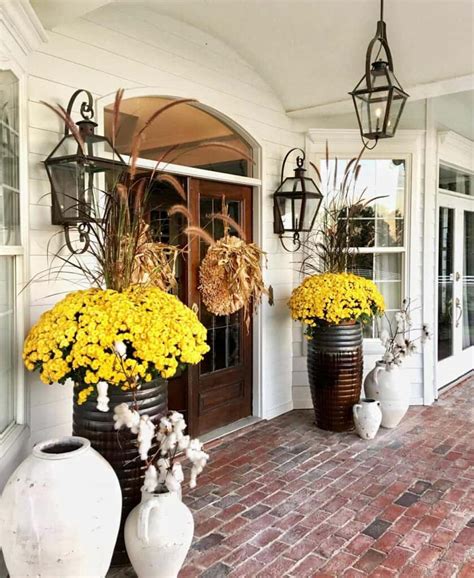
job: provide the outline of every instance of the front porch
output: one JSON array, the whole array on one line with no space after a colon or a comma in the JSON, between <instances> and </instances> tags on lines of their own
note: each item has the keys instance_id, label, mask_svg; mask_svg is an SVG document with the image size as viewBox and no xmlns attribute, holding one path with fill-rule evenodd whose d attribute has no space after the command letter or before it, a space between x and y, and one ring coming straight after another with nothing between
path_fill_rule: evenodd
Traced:
<instances>
[{"instance_id":1,"label":"front porch","mask_svg":"<svg viewBox=\"0 0 474 578\"><path fill-rule=\"evenodd\" d=\"M473 379L469 379L446 393L432 407L412 407L397 430L381 430L377 438L369 442L361 440L353 433L336 434L315 429L312 411L294 411L269 421L263 421L208 445L212 458L198 488L185 496L185 501L193 511L196 524L195 539L180 578L236 576L359 577L366 576L415 578L419 576L468 578L473 575L472 552L474 541L472 502L473 477L472 412Z\"/></svg>"}]
</instances>

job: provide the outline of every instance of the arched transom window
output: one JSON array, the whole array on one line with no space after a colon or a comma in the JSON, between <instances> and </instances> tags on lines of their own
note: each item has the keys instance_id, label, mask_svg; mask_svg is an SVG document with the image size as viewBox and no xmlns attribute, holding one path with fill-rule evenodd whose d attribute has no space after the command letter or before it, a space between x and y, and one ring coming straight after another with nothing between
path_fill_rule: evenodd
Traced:
<instances>
[{"instance_id":1,"label":"arched transom window","mask_svg":"<svg viewBox=\"0 0 474 578\"><path fill-rule=\"evenodd\" d=\"M252 177L252 163L248 157L252 158L252 146L230 126L195 103L184 103L166 110L146 131L140 147L139 157L155 161L161 160L165 154L164 160L168 163L242 176ZM120 110L119 129L116 138L116 148L122 155L130 155L134 135L142 128L150 117L160 108L174 99L150 96L124 99L121 104ZM105 107L105 134L111 139L112 125L113 105Z\"/></svg>"}]
</instances>

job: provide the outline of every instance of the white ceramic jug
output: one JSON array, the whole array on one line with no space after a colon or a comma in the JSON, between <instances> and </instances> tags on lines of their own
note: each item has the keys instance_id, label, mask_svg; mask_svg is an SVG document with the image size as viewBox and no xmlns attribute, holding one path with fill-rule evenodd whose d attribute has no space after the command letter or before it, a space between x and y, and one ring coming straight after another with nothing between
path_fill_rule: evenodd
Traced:
<instances>
[{"instance_id":1,"label":"white ceramic jug","mask_svg":"<svg viewBox=\"0 0 474 578\"><path fill-rule=\"evenodd\" d=\"M400 422L406 413L409 407L410 391L410 386L402 374L397 366L387 367L384 362L378 360L374 369L369 372L364 381L364 389L366 397L380 401L380 405L382 413L382 419L381 426L387 428L395 428Z\"/></svg>"},{"instance_id":2,"label":"white ceramic jug","mask_svg":"<svg viewBox=\"0 0 474 578\"><path fill-rule=\"evenodd\" d=\"M48 577L71 578L103 578L106 574L110 564L120 522L122 501L120 487L116 474L106 460L91 448L89 440L79 437L68 437L36 444L32 452L13 473L5 487L0 504L0 541L10 578Z\"/></svg>"},{"instance_id":3,"label":"white ceramic jug","mask_svg":"<svg viewBox=\"0 0 474 578\"><path fill-rule=\"evenodd\" d=\"M382 420L382 414L379 401L365 398L366 399L361 399L359 403L353 406L353 415L355 428L359 436L363 439L373 439L376 435Z\"/></svg>"},{"instance_id":4,"label":"white ceramic jug","mask_svg":"<svg viewBox=\"0 0 474 578\"><path fill-rule=\"evenodd\" d=\"M133 567L139 578L175 578L183 564L192 541L194 530L194 521L191 513L187 506L183 504L178 494L174 492L154 494L143 491L141 503L133 509L126 520L125 529L125 541L127 552Z\"/></svg>"}]
</instances>

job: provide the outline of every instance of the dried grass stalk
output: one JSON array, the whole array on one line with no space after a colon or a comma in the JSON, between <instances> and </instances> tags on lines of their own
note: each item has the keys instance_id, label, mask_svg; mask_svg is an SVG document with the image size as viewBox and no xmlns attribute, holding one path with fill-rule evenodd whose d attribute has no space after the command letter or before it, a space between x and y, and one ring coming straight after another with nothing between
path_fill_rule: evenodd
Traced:
<instances>
[{"instance_id":1,"label":"dried grass stalk","mask_svg":"<svg viewBox=\"0 0 474 578\"><path fill-rule=\"evenodd\" d=\"M134 260L131 275L131 284L151 285L158 287L167 292L174 289L177 285L175 273L177 259L179 252L179 248L168 244L153 242L148 225L143 221ZM124 238L123 242L127 245L128 239Z\"/></svg>"},{"instance_id":2,"label":"dried grass stalk","mask_svg":"<svg viewBox=\"0 0 474 578\"><path fill-rule=\"evenodd\" d=\"M200 283L199 288L204 305L213 315L229 315L243 308L244 319L248 331L250 324L251 316L261 301L263 294L269 294L264 285L261 264L262 257L265 253L254 243L247 243L238 237L227 234L210 246L201 264L199 272Z\"/></svg>"}]
</instances>

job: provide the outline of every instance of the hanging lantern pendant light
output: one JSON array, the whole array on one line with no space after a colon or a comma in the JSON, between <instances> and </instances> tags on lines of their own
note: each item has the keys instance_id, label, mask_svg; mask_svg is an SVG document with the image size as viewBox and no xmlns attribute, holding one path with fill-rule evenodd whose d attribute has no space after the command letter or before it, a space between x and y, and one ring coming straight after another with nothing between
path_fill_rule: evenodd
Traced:
<instances>
[{"instance_id":1,"label":"hanging lantern pendant light","mask_svg":"<svg viewBox=\"0 0 474 578\"><path fill-rule=\"evenodd\" d=\"M409 96L402 88L394 73L393 61L386 33L386 25L383 19L384 0L381 0L381 15L377 25L376 34L369 44L366 55L365 74L351 93L356 111L360 131L363 142L367 146L364 139L372 140L376 143L370 148L374 148L380 139L394 137L406 102ZM372 56L374 51L378 46L378 50L374 60ZM383 50L385 58L380 57Z\"/></svg>"}]
</instances>

